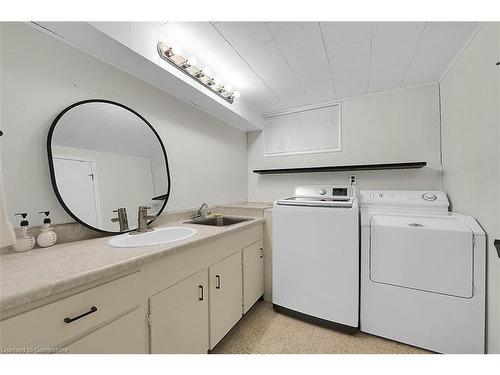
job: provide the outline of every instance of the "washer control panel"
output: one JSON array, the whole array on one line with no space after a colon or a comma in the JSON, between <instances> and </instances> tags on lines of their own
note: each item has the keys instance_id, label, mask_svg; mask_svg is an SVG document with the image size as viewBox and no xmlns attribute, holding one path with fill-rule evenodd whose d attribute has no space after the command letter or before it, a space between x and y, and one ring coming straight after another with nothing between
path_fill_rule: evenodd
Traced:
<instances>
[{"instance_id":1,"label":"washer control panel","mask_svg":"<svg viewBox=\"0 0 500 375\"><path fill-rule=\"evenodd\" d=\"M340 197L351 198L356 196L356 191L353 186L339 185L308 185L304 186L300 186L296 187L294 192L294 196L311 197L321 196L324 197Z\"/></svg>"}]
</instances>

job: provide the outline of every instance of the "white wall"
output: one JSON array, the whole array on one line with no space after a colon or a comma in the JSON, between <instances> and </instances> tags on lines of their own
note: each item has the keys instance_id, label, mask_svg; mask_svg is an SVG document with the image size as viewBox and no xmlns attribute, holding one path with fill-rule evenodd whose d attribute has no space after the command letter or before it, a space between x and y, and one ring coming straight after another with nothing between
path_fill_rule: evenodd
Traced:
<instances>
[{"instance_id":1,"label":"white wall","mask_svg":"<svg viewBox=\"0 0 500 375\"><path fill-rule=\"evenodd\" d=\"M167 210L197 207L204 201L211 203L226 203L246 200L247 161L246 144L246 134L161 91L57 40L25 24L19 23L2 23L1 98L2 111L1 118L4 134L2 141L2 164L4 175L6 202L9 213L29 210L33 225L39 224L40 220L34 212L52 208L54 223L71 221L56 199L51 187L46 152L46 140L48 129L57 114L72 103L89 98L105 98L125 104L143 115L155 128L164 142L169 160L172 188ZM18 225L18 220L10 216L14 224Z\"/></svg>"},{"instance_id":2,"label":"white wall","mask_svg":"<svg viewBox=\"0 0 500 375\"><path fill-rule=\"evenodd\" d=\"M486 23L481 28L441 82L443 169L444 190L448 193L454 211L474 216L488 234L488 262L487 299L488 351L492 353L500 353L500 261L493 245L493 240L500 237L500 115L499 111L500 101L500 68L494 64L500 60L500 23Z\"/></svg>"},{"instance_id":3,"label":"white wall","mask_svg":"<svg viewBox=\"0 0 500 375\"><path fill-rule=\"evenodd\" d=\"M393 189L397 190L422 189L441 189L439 105L439 93L437 84L423 86L350 99L343 102L342 111L342 151L338 152L288 156L263 157L264 149L264 132L248 133L248 189L249 201L271 201L291 194L295 185L321 183L337 183L346 184L351 173L347 172L270 175L259 175L251 172L255 169L376 163L418 161L425 161L429 164L424 169L396 171L359 171L355 173L358 178L359 189Z\"/></svg>"}]
</instances>

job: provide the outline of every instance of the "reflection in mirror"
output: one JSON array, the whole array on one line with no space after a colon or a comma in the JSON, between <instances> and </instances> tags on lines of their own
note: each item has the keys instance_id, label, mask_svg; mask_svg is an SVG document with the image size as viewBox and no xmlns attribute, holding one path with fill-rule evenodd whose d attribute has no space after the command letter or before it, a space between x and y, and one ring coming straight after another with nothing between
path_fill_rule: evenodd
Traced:
<instances>
[{"instance_id":1,"label":"reflection in mirror","mask_svg":"<svg viewBox=\"0 0 500 375\"><path fill-rule=\"evenodd\" d=\"M110 232L117 232L135 229L137 225L137 212L139 206L150 206L149 214L157 215L162 211L169 193L169 179L168 166L163 144L151 126L141 117L131 110L117 103L96 100L78 103L66 110L55 120L49 133L49 159L54 188L59 199L70 215L80 222L95 229ZM161 199L152 199L161 195Z\"/></svg>"}]
</instances>

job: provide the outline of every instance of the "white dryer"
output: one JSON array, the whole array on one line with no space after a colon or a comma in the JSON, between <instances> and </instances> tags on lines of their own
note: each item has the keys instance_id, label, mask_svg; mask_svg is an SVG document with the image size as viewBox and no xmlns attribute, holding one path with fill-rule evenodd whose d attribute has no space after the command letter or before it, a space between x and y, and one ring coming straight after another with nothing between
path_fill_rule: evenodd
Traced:
<instances>
[{"instance_id":1,"label":"white dryer","mask_svg":"<svg viewBox=\"0 0 500 375\"><path fill-rule=\"evenodd\" d=\"M448 212L449 202L444 192L395 191L360 191L361 228L361 270L360 327L362 331L442 353L484 353L485 347L485 233L472 217Z\"/></svg>"}]
</instances>

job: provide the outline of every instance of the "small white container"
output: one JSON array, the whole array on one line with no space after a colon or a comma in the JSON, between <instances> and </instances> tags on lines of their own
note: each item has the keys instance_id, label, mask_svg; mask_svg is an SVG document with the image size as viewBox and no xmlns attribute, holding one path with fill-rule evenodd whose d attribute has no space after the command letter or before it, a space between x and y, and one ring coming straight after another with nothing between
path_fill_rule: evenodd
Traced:
<instances>
[{"instance_id":1,"label":"small white container","mask_svg":"<svg viewBox=\"0 0 500 375\"><path fill-rule=\"evenodd\" d=\"M22 252L30 250L33 248L36 242L35 237L31 234L31 230L29 226L29 223L27 219L27 213L18 213L17 215L22 216L22 220L19 227L15 229L16 239L16 243L11 247L17 252Z\"/></svg>"},{"instance_id":2,"label":"small white container","mask_svg":"<svg viewBox=\"0 0 500 375\"><path fill-rule=\"evenodd\" d=\"M45 216L42 227L41 226L41 231L37 238L37 242L40 247L47 247L52 246L56 243L57 239L57 235L54 231L49 217L50 211L43 211L39 214L45 214Z\"/></svg>"}]
</instances>

